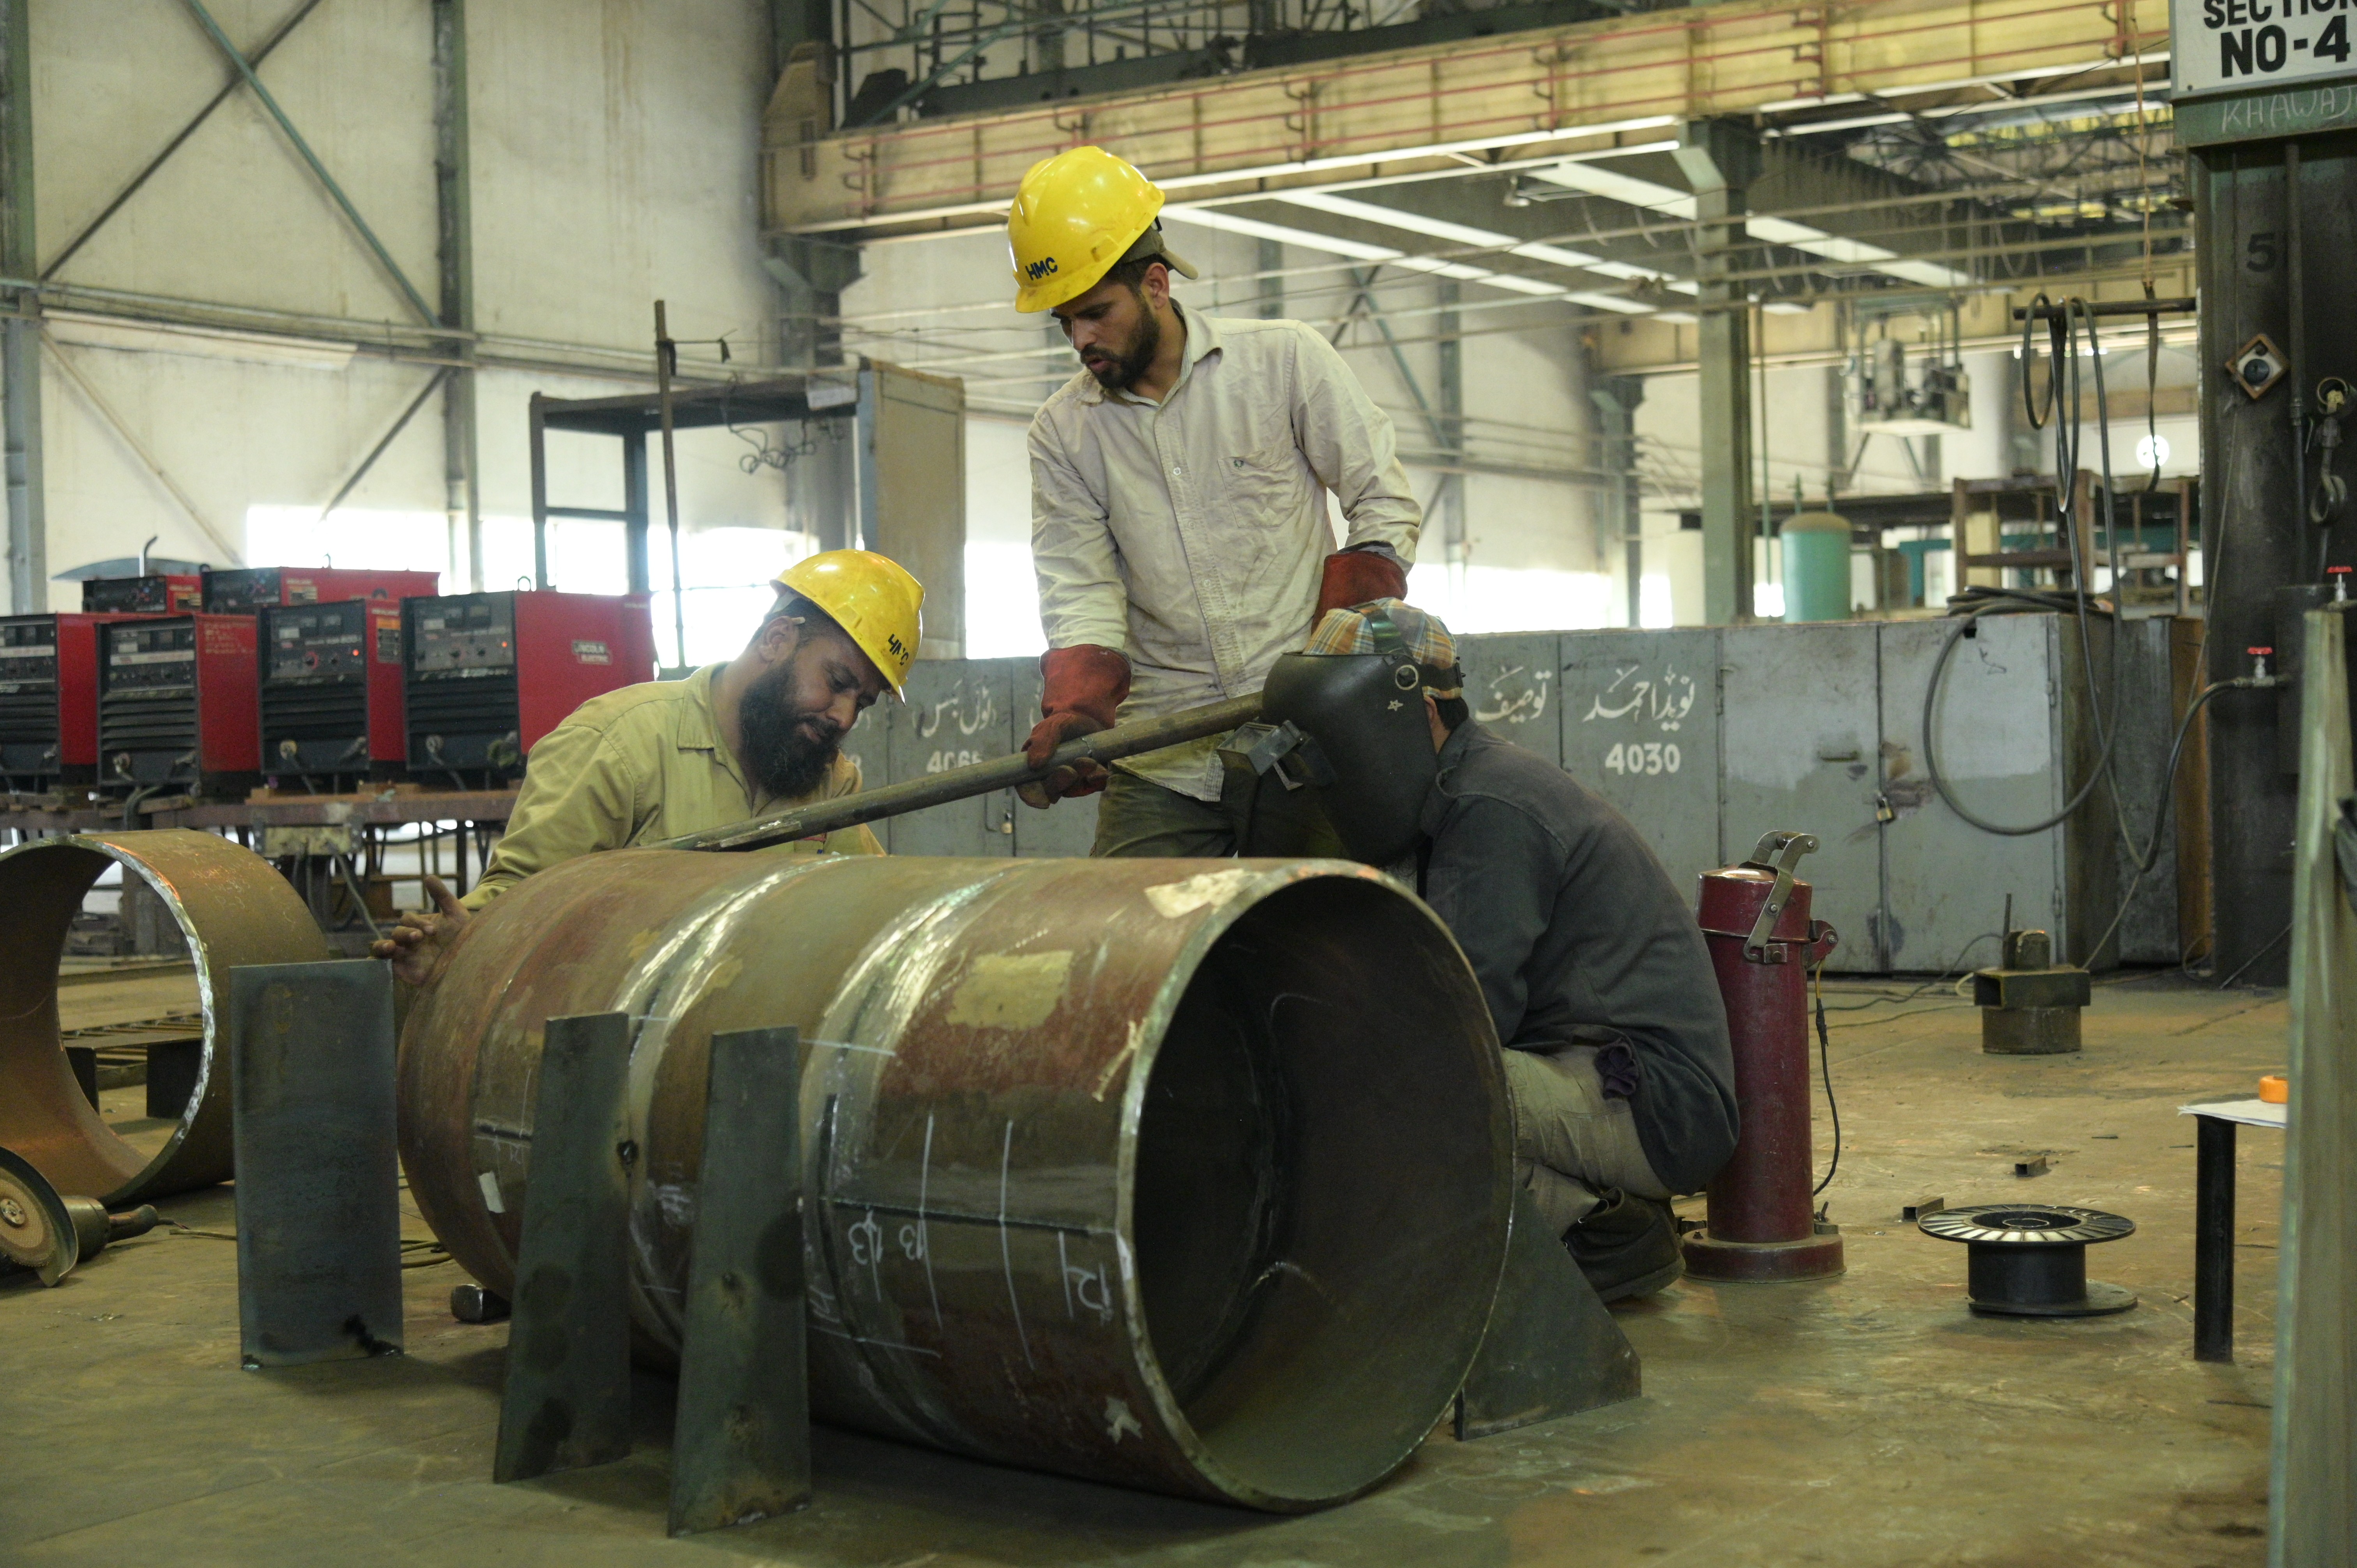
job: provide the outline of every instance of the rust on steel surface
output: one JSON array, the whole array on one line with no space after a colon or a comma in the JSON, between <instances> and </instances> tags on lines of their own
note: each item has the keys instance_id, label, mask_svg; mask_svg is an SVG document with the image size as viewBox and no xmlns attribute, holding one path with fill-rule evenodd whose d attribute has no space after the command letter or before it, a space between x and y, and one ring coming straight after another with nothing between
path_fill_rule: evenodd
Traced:
<instances>
[{"instance_id":1,"label":"rust on steel surface","mask_svg":"<svg viewBox=\"0 0 2357 1568\"><path fill-rule=\"evenodd\" d=\"M1373 872L1340 863L733 856L631 849L575 860L526 881L470 923L405 1024L400 1073L404 1159L420 1210L460 1262L493 1291L511 1289L531 1149L535 1062L547 1017L619 1009L637 1021L625 1113L640 1155L630 1173L631 1312L643 1348L675 1354L695 1207L708 1043L714 1032L786 1026L800 1029L812 1405L822 1419L1000 1461L1194 1497L1290 1511L1341 1500L1376 1483L1408 1455L1446 1408L1479 1344L1503 1260L1512 1189L1511 1122L1488 1013L1465 960L1430 910Z\"/></svg>"},{"instance_id":2,"label":"rust on steel surface","mask_svg":"<svg viewBox=\"0 0 2357 1568\"><path fill-rule=\"evenodd\" d=\"M0 854L0 1144L23 1155L62 1191L91 1194L116 1207L216 1183L231 1176L230 1078L226 1039L230 970L245 965L315 961L334 956L299 897L270 864L232 842L188 829L65 836L23 843ZM146 1155L113 1133L81 1094L61 1045L57 1004L58 968L69 928L87 892L111 865L149 884L187 936L199 987L203 1047L196 1089L161 1150Z\"/></svg>"}]
</instances>

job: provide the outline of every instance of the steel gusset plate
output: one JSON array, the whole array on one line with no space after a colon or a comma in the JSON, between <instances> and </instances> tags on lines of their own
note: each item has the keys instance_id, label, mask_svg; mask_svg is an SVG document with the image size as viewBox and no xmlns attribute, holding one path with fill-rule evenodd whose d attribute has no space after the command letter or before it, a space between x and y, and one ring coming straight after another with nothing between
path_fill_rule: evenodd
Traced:
<instances>
[{"instance_id":1,"label":"steel gusset plate","mask_svg":"<svg viewBox=\"0 0 2357 1568\"><path fill-rule=\"evenodd\" d=\"M0 1144L16 1150L61 1191L91 1194L113 1207L223 1182L232 1175L231 1088L226 1043L230 971L240 966L325 961L333 953L301 900L270 864L229 840L185 829L59 837L21 844L0 854ZM147 883L180 926L194 964L203 1027L196 1085L176 1125L152 1155L135 1147L107 1127L78 1086L59 1037L57 978L69 928L89 890L112 865Z\"/></svg>"}]
</instances>

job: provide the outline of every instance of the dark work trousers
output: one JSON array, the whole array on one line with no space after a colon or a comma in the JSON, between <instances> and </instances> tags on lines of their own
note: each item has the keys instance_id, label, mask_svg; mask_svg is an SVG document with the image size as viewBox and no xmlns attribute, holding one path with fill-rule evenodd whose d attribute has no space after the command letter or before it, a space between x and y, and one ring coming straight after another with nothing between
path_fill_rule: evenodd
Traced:
<instances>
[{"instance_id":1,"label":"dark work trousers","mask_svg":"<svg viewBox=\"0 0 2357 1568\"><path fill-rule=\"evenodd\" d=\"M1249 822L1250 842L1240 853L1261 857L1348 857L1308 788L1289 791L1272 775L1260 779L1255 805L1254 779L1237 768L1225 773L1222 800L1203 801L1118 769L1113 771L1101 804L1092 855L1126 857L1228 857L1238 854Z\"/></svg>"}]
</instances>

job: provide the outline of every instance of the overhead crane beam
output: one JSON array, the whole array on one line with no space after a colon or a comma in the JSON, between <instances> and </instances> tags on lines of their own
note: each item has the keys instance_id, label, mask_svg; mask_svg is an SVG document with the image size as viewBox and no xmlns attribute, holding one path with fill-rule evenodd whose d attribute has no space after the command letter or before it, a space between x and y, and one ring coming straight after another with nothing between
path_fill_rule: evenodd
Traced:
<instances>
[{"instance_id":1,"label":"overhead crane beam","mask_svg":"<svg viewBox=\"0 0 2357 1568\"><path fill-rule=\"evenodd\" d=\"M997 113L841 132L770 145L765 157L766 220L771 233L871 237L991 225L1033 161L1089 141L1122 153L1184 201L1325 187L1351 180L1463 167L1468 156L1501 163L1603 151L1684 122L1718 116L1784 113L1825 105L1959 91L1991 83L2018 93L2026 84L2165 60L2169 38L2166 0L1834 0L1777 5L1723 3L1291 68L1197 80L1145 92L1058 102Z\"/></svg>"}]
</instances>

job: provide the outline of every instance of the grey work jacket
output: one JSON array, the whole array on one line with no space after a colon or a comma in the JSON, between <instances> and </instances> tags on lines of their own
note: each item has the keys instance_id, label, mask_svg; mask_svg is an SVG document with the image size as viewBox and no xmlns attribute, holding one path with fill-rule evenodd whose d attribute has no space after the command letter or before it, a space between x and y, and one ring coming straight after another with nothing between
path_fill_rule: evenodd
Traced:
<instances>
[{"instance_id":1,"label":"grey work jacket","mask_svg":"<svg viewBox=\"0 0 2357 1568\"><path fill-rule=\"evenodd\" d=\"M1733 1151L1738 1122L1727 1026L1706 941L1668 875L1630 822L1562 768L1468 720L1457 728L1440 752L1438 777L1424 808L1422 827L1429 841L1421 889L1471 960L1501 1040L1511 1049L1548 1049L1570 1044L1627 1041L1637 1069L1631 1102L1638 1135L1655 1173L1672 1192L1694 1192L1705 1187Z\"/></svg>"}]
</instances>

